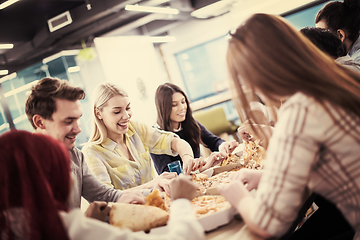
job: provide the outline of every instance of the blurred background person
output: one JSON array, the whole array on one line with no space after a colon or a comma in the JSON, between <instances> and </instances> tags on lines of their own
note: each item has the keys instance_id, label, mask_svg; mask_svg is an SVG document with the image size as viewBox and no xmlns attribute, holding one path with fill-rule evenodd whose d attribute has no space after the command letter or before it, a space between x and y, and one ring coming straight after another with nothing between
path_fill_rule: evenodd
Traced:
<instances>
[{"instance_id":1,"label":"blurred background person","mask_svg":"<svg viewBox=\"0 0 360 240\"><path fill-rule=\"evenodd\" d=\"M315 47L310 41L279 17L265 14L255 14L236 30L229 42L227 61L231 77L231 87L240 98L243 107L237 111L245 111L247 118L251 118L250 106L243 94L243 86L259 95L267 105L277 105L282 98L286 100L279 110L277 122L268 147L265 167L263 171L251 170L240 170L233 178L238 180L219 187L219 191L235 206L250 229L263 237L281 237L292 225L302 205L307 189L322 196L336 206L356 232L355 239L359 239L360 206L357 200L359 198L360 178L357 174L360 169L359 153L360 141L360 92L359 75L347 68L336 63L328 56ZM248 191L257 187L257 191L255 199ZM355 232L343 233L351 238Z\"/></svg>"},{"instance_id":2,"label":"blurred background person","mask_svg":"<svg viewBox=\"0 0 360 240\"><path fill-rule=\"evenodd\" d=\"M205 166L201 166L201 170L204 170L223 161L239 144L235 141L231 141L227 142L211 133L202 125L193 118L189 101L186 95L181 88L174 84L170 83L166 83L158 86L155 96L155 102L157 110L157 125L156 127L162 130L173 132L190 144L191 146L194 158L200 158L200 144L202 144L213 152L209 157ZM158 173L167 172L169 171L167 164L179 160L183 164L180 156L171 156L163 154L162 155L150 153Z\"/></svg>"},{"instance_id":3,"label":"blurred background person","mask_svg":"<svg viewBox=\"0 0 360 240\"><path fill-rule=\"evenodd\" d=\"M344 44L347 52L349 56L353 58L355 62L360 63L360 41L359 37L360 27L360 1L356 0L345 0L342 2L338 1L334 1L327 4L319 11L315 19L316 27L328 29L341 40Z\"/></svg>"},{"instance_id":4,"label":"blurred background person","mask_svg":"<svg viewBox=\"0 0 360 240\"><path fill-rule=\"evenodd\" d=\"M332 57L338 63L348 67L356 72L360 73L360 64L355 62L348 54L347 56L346 48L342 41L329 31L329 30L321 28L309 28L307 27L300 30L300 32L306 36L312 43L325 53Z\"/></svg>"}]
</instances>

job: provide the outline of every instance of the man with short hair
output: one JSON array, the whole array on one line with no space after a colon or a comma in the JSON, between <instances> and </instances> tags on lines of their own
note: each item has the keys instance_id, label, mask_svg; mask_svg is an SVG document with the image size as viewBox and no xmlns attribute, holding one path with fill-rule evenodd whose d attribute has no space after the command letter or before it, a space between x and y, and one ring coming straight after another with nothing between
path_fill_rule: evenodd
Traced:
<instances>
[{"instance_id":1,"label":"man with short hair","mask_svg":"<svg viewBox=\"0 0 360 240\"><path fill-rule=\"evenodd\" d=\"M329 30L321 28L310 27L305 27L299 31L306 36L310 41L322 51L327 54L334 59L337 63L349 68L358 73L360 73L360 65L351 58L346 52L346 48L343 42Z\"/></svg>"},{"instance_id":2,"label":"man with short hair","mask_svg":"<svg viewBox=\"0 0 360 240\"><path fill-rule=\"evenodd\" d=\"M71 168L74 179L74 184L70 196L69 207L72 208L80 207L82 195L88 202L99 201L112 202L116 201L130 203L136 202L139 203L144 203L144 195L139 191L132 190L122 191L114 189L100 182L90 171L84 159L82 152L75 147L76 136L81 132L80 123L80 118L82 115L82 110L80 100L85 99L85 93L83 89L71 86L68 81L48 77L42 79L33 87L25 105L25 111L34 129L34 133L40 133L48 135L64 143L70 152L71 160Z\"/></svg>"}]
</instances>

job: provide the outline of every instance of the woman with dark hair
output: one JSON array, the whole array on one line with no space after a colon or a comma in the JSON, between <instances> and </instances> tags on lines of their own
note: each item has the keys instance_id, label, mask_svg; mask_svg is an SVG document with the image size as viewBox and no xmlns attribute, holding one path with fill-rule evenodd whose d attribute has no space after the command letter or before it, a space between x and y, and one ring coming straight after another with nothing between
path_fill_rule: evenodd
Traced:
<instances>
[{"instance_id":1,"label":"woman with dark hair","mask_svg":"<svg viewBox=\"0 0 360 240\"><path fill-rule=\"evenodd\" d=\"M353 58L355 62L360 63L360 40L359 36L360 28L360 1L356 0L345 0L342 2L336 1L326 4L318 13L315 20L316 27L328 29L340 39L344 44L349 55L349 56Z\"/></svg>"},{"instance_id":2,"label":"woman with dark hair","mask_svg":"<svg viewBox=\"0 0 360 240\"><path fill-rule=\"evenodd\" d=\"M166 83L158 86L155 96L155 102L157 110L157 124L159 129L176 133L181 138L190 144L193 151L193 157L198 158L200 157L200 143L207 147L213 152L209 157L205 166L203 166L200 170L204 170L220 162L235 149L239 144L235 141L227 142L211 133L202 125L193 118L188 98L182 89L176 85L171 83ZM175 156L151 154L153 160L158 173L169 171L167 164L179 160L182 162L179 156Z\"/></svg>"},{"instance_id":3,"label":"woman with dark hair","mask_svg":"<svg viewBox=\"0 0 360 240\"><path fill-rule=\"evenodd\" d=\"M0 136L0 153L1 157L0 166L0 236L1 240L19 240L23 239L32 240L64 239L91 240L101 239L108 240L116 239L120 240L125 239L175 239L203 239L204 235L202 227L196 219L189 200L196 189L189 180L182 176L177 178L171 185L174 191L171 196L175 204L171 206L172 211L168 225L169 231L165 234L155 236L142 233L136 233L126 230L121 230L101 221L86 217L79 209L68 210L67 203L73 182L71 175L69 152L62 143L46 135L40 134L32 134L28 132L14 130Z\"/></svg>"},{"instance_id":4,"label":"woman with dark hair","mask_svg":"<svg viewBox=\"0 0 360 240\"><path fill-rule=\"evenodd\" d=\"M287 99L278 111L277 121L267 149L266 163L263 170L242 169L233 175L234 180L218 189L239 212L250 230L264 237L283 236L293 224L308 190L322 196L337 207L355 231L355 239L360 239L360 161L360 75L345 67L335 63L333 59L322 52L304 36L280 17L266 14L254 14L231 35L227 53L227 62L231 78L230 85L239 100L238 111L245 112L247 117L251 118L250 106L244 94L243 89L257 93L266 104L271 106L278 103L281 99ZM258 188L255 197L248 192L253 188Z\"/></svg>"}]
</instances>

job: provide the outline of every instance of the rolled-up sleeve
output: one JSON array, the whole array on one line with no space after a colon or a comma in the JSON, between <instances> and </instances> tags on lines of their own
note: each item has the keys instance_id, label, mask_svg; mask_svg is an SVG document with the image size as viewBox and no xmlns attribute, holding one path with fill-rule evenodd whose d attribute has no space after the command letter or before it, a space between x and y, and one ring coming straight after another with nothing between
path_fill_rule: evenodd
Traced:
<instances>
[{"instance_id":1,"label":"rolled-up sleeve","mask_svg":"<svg viewBox=\"0 0 360 240\"><path fill-rule=\"evenodd\" d=\"M149 147L149 151L155 154L165 154L175 156L178 154L176 152L172 151L171 147L171 143L174 137L178 137L177 135L171 132L169 132L150 127L145 124L140 123L136 122L132 122L132 124L137 132L143 143L148 149Z\"/></svg>"}]
</instances>

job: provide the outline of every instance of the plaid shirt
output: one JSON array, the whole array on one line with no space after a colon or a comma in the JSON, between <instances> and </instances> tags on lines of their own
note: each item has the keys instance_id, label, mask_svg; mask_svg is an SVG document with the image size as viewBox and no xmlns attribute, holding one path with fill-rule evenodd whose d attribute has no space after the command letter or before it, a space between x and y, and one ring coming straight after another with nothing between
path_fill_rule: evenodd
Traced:
<instances>
[{"instance_id":1,"label":"plaid shirt","mask_svg":"<svg viewBox=\"0 0 360 240\"><path fill-rule=\"evenodd\" d=\"M360 225L360 118L352 114L348 114L340 108L327 103L326 107L331 115L317 102L312 98L298 93L288 99L279 111L277 123L267 151L267 160L263 175L259 184L255 200L259 208L253 211L252 219L262 228L274 236L280 236L284 234L294 220L301 205L302 198L306 187L312 191L321 195L336 205L356 231L355 239L359 239Z\"/></svg>"},{"instance_id":2,"label":"plaid shirt","mask_svg":"<svg viewBox=\"0 0 360 240\"><path fill-rule=\"evenodd\" d=\"M135 161L131 161L124 156L118 147L117 143L108 138L101 145L89 143L83 147L82 152L84 153L85 159L90 169L99 180L118 189L126 189L138 186L148 182L158 176L156 172L149 152L160 154L178 155L171 151L171 141L175 135L172 133L159 130L137 122L131 121L129 125L129 131L125 134L126 138L126 144Z\"/></svg>"}]
</instances>

